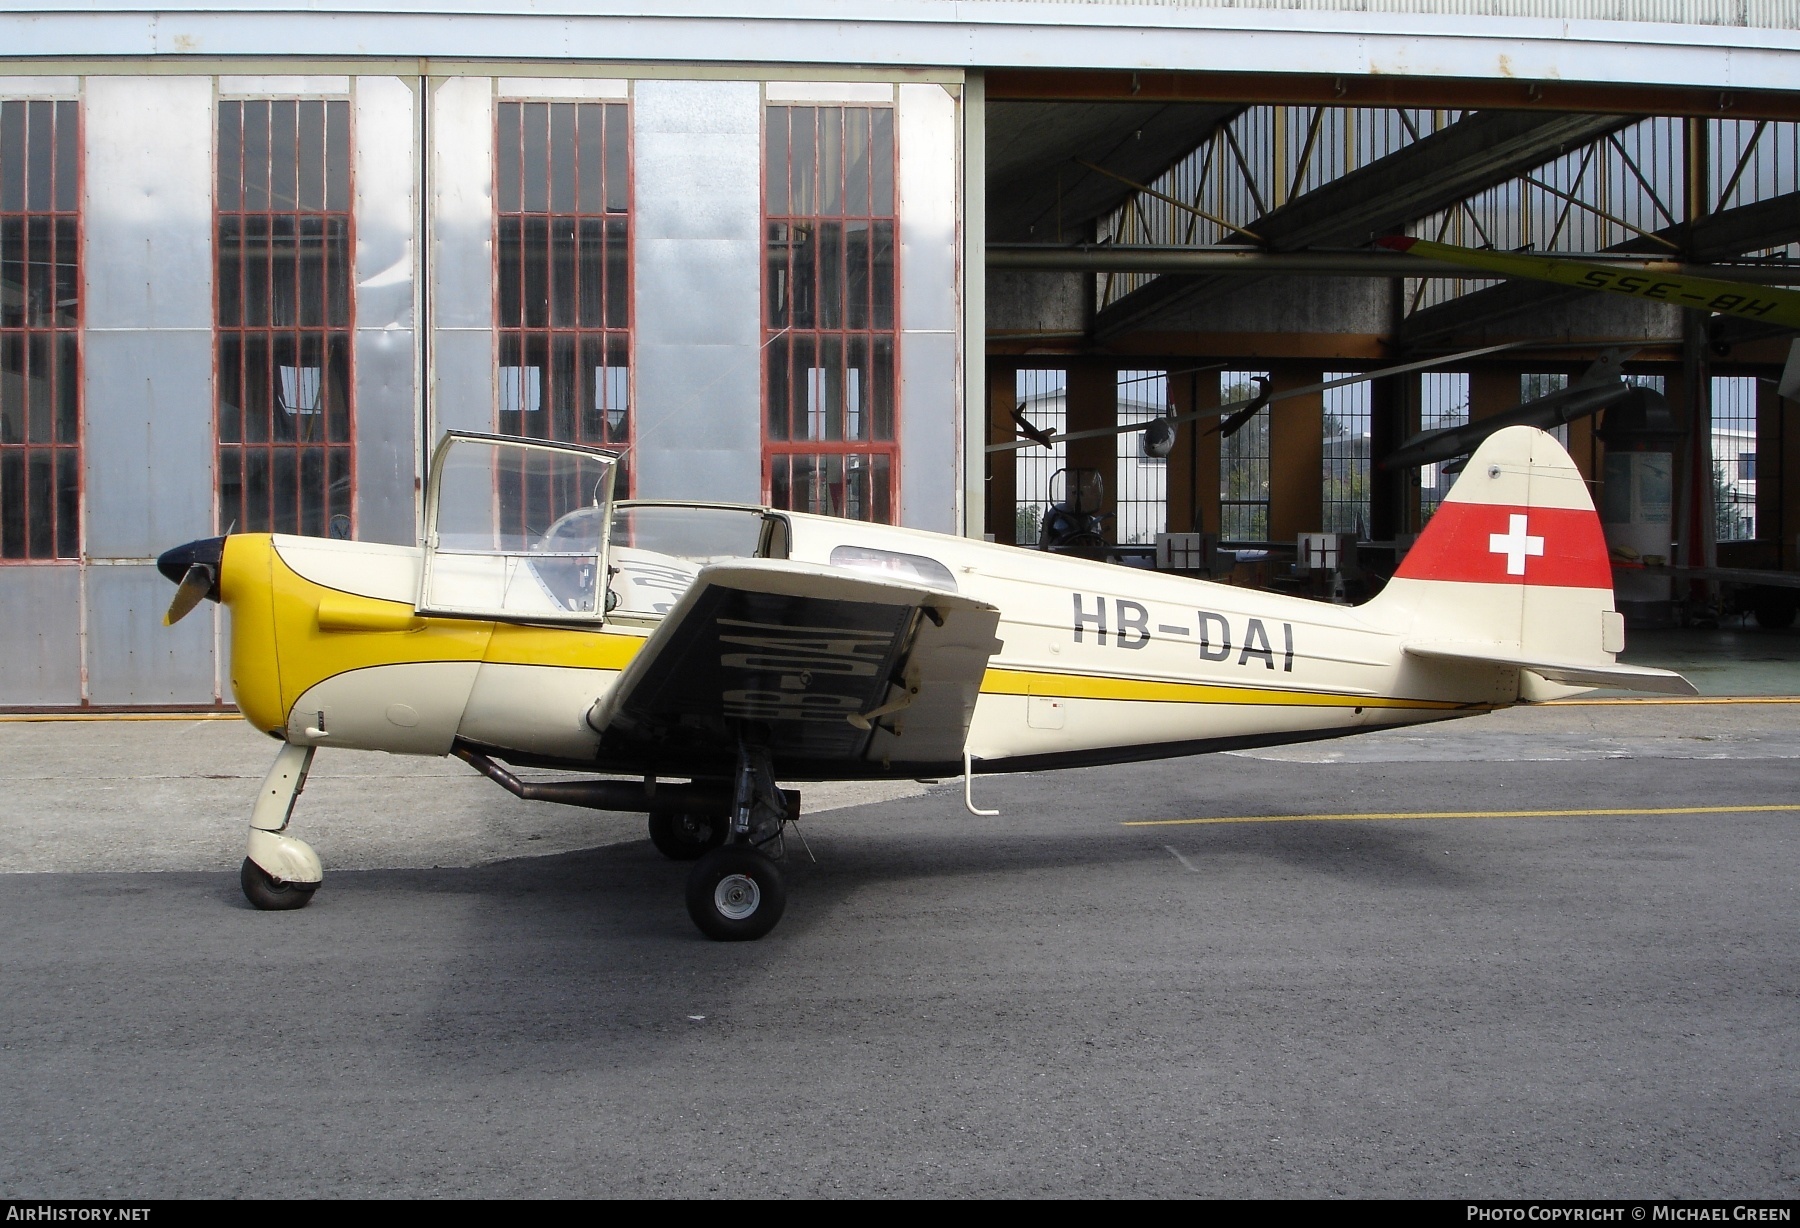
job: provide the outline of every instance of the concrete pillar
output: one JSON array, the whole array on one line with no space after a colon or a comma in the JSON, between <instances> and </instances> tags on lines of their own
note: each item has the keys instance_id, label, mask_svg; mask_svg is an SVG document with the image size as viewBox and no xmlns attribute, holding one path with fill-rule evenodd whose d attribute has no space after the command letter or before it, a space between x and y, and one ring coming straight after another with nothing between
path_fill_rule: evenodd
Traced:
<instances>
[{"instance_id":1,"label":"concrete pillar","mask_svg":"<svg viewBox=\"0 0 1800 1228\"><path fill-rule=\"evenodd\" d=\"M1069 369L1067 383L1067 429L1072 432L1114 426L1117 421L1117 374L1111 366L1081 365ZM1116 510L1117 437L1109 435L1070 441L1067 446L1068 467L1097 470L1102 476L1104 491L1103 512L1112 513ZM1113 522L1108 520L1109 540ZM1054 492L1066 496L1066 489Z\"/></svg>"},{"instance_id":2,"label":"concrete pillar","mask_svg":"<svg viewBox=\"0 0 1800 1228\"><path fill-rule=\"evenodd\" d=\"M1270 408L1271 489L1270 494L1270 540L1294 541L1300 533L1320 530L1323 524L1323 422L1322 393L1314 392L1275 402ZM1272 366L1273 390L1278 396L1283 390L1320 382L1323 371L1316 366L1285 363Z\"/></svg>"},{"instance_id":3,"label":"concrete pillar","mask_svg":"<svg viewBox=\"0 0 1800 1228\"><path fill-rule=\"evenodd\" d=\"M1170 532L1218 531L1218 462L1217 417L1181 424L1175 449L1168 458L1168 528ZM1207 371L1172 375L1169 379L1169 402L1180 414L1219 404L1217 372Z\"/></svg>"}]
</instances>

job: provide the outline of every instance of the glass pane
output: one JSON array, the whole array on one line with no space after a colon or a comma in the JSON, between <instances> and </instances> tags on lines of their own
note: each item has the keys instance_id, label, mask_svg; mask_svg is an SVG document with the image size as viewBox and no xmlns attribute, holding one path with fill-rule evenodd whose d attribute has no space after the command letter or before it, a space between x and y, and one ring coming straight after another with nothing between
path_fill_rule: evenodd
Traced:
<instances>
[{"instance_id":1,"label":"glass pane","mask_svg":"<svg viewBox=\"0 0 1800 1228\"><path fill-rule=\"evenodd\" d=\"M819 276L817 322L815 327L835 329L843 326L844 273L843 268L843 225L837 222L823 222L818 225Z\"/></svg>"},{"instance_id":2,"label":"glass pane","mask_svg":"<svg viewBox=\"0 0 1800 1228\"><path fill-rule=\"evenodd\" d=\"M843 136L841 108L820 108L818 112L819 126L818 174L819 179L817 212L824 215L837 215L843 213Z\"/></svg>"},{"instance_id":3,"label":"glass pane","mask_svg":"<svg viewBox=\"0 0 1800 1228\"><path fill-rule=\"evenodd\" d=\"M866 409L866 397L871 386L869 366L870 362L870 343L866 336L850 336L846 341L845 386L844 396L845 410L845 438L864 441L870 438L871 421Z\"/></svg>"},{"instance_id":4,"label":"glass pane","mask_svg":"<svg viewBox=\"0 0 1800 1228\"><path fill-rule=\"evenodd\" d=\"M605 327L607 263L606 223L600 219L584 219L579 224L576 239L577 248L578 310L577 322L581 327L596 328Z\"/></svg>"},{"instance_id":5,"label":"glass pane","mask_svg":"<svg viewBox=\"0 0 1800 1228\"><path fill-rule=\"evenodd\" d=\"M586 381L578 376L577 349L575 338L567 334L552 334L550 342L549 391L550 412L548 416L546 438L570 442L583 441L581 426L581 407Z\"/></svg>"},{"instance_id":6,"label":"glass pane","mask_svg":"<svg viewBox=\"0 0 1800 1228\"><path fill-rule=\"evenodd\" d=\"M222 216L218 218L217 263L216 275L218 323L223 328L242 324L242 281L244 274L242 259L242 220L235 216Z\"/></svg>"},{"instance_id":7,"label":"glass pane","mask_svg":"<svg viewBox=\"0 0 1800 1228\"><path fill-rule=\"evenodd\" d=\"M325 208L325 101L316 99L301 101L298 106L298 178L297 208L307 210L321 210Z\"/></svg>"},{"instance_id":8,"label":"glass pane","mask_svg":"<svg viewBox=\"0 0 1800 1228\"><path fill-rule=\"evenodd\" d=\"M0 217L0 327L11 328L23 327L25 319L26 251L26 230L25 219L21 217Z\"/></svg>"},{"instance_id":9,"label":"glass pane","mask_svg":"<svg viewBox=\"0 0 1800 1228\"><path fill-rule=\"evenodd\" d=\"M246 529L247 525L244 509L241 469L242 454L237 448L221 448L217 459L219 475L219 527L225 531L233 528Z\"/></svg>"},{"instance_id":10,"label":"glass pane","mask_svg":"<svg viewBox=\"0 0 1800 1228\"><path fill-rule=\"evenodd\" d=\"M765 399L768 439L784 442L791 438L789 423L790 388L789 371L791 343L790 338L778 335L767 347L766 374L767 386Z\"/></svg>"},{"instance_id":11,"label":"glass pane","mask_svg":"<svg viewBox=\"0 0 1800 1228\"><path fill-rule=\"evenodd\" d=\"M298 476L296 459L300 452L296 448L273 448L270 458L271 478L271 524L273 533L300 533Z\"/></svg>"},{"instance_id":12,"label":"glass pane","mask_svg":"<svg viewBox=\"0 0 1800 1228\"><path fill-rule=\"evenodd\" d=\"M79 321L79 251L77 233L77 220L72 217L62 217L53 221L55 281L54 320L58 327L75 327Z\"/></svg>"},{"instance_id":13,"label":"glass pane","mask_svg":"<svg viewBox=\"0 0 1800 1228\"><path fill-rule=\"evenodd\" d=\"M270 467L268 454L265 450L255 449L242 451L243 489L242 503L244 518L241 529L248 532L268 532L272 530Z\"/></svg>"},{"instance_id":14,"label":"glass pane","mask_svg":"<svg viewBox=\"0 0 1800 1228\"><path fill-rule=\"evenodd\" d=\"M870 265L871 258L869 224L865 222L845 222L845 326L852 329L864 329L869 327Z\"/></svg>"},{"instance_id":15,"label":"glass pane","mask_svg":"<svg viewBox=\"0 0 1800 1228\"><path fill-rule=\"evenodd\" d=\"M56 451L57 477L57 507L56 556L60 558L78 558L80 554L79 543L79 454L75 449L65 448Z\"/></svg>"},{"instance_id":16,"label":"glass pane","mask_svg":"<svg viewBox=\"0 0 1800 1228\"><path fill-rule=\"evenodd\" d=\"M606 210L611 213L624 213L629 211L630 179L628 157L630 148L627 121L627 108L625 104L607 104L605 108L607 132L606 146L607 166L606 188L607 192Z\"/></svg>"},{"instance_id":17,"label":"glass pane","mask_svg":"<svg viewBox=\"0 0 1800 1228\"><path fill-rule=\"evenodd\" d=\"M572 327L578 322L576 288L576 225L574 219L566 217L555 217L547 220L551 243L550 262L550 322L553 327Z\"/></svg>"},{"instance_id":18,"label":"glass pane","mask_svg":"<svg viewBox=\"0 0 1800 1228\"><path fill-rule=\"evenodd\" d=\"M522 198L520 175L522 106L517 103L501 102L497 109L496 154L496 198L498 210L503 213L520 211Z\"/></svg>"},{"instance_id":19,"label":"glass pane","mask_svg":"<svg viewBox=\"0 0 1800 1228\"><path fill-rule=\"evenodd\" d=\"M816 299L817 255L817 225L809 223L797 223L791 229L790 323L793 328L810 329L816 326L814 308Z\"/></svg>"},{"instance_id":20,"label":"glass pane","mask_svg":"<svg viewBox=\"0 0 1800 1228\"><path fill-rule=\"evenodd\" d=\"M297 165L298 161L298 103L292 100L278 100L270 103L270 198L272 207L279 210L291 210L298 207Z\"/></svg>"},{"instance_id":21,"label":"glass pane","mask_svg":"<svg viewBox=\"0 0 1800 1228\"><path fill-rule=\"evenodd\" d=\"M325 536L328 529L326 464L324 451L318 449L305 449L298 452L299 467L298 514L299 531L308 535Z\"/></svg>"},{"instance_id":22,"label":"glass pane","mask_svg":"<svg viewBox=\"0 0 1800 1228\"><path fill-rule=\"evenodd\" d=\"M866 215L870 212L870 177L868 137L869 125L869 108L846 108L844 112L845 214L857 216Z\"/></svg>"},{"instance_id":23,"label":"glass pane","mask_svg":"<svg viewBox=\"0 0 1800 1228\"><path fill-rule=\"evenodd\" d=\"M895 518L893 478L890 456L884 452L872 455L870 520L880 523L893 524Z\"/></svg>"},{"instance_id":24,"label":"glass pane","mask_svg":"<svg viewBox=\"0 0 1800 1228\"><path fill-rule=\"evenodd\" d=\"M349 103L343 100L333 100L326 103L327 130L326 135L327 179L326 209L335 212L348 212L351 207L351 158L349 124Z\"/></svg>"},{"instance_id":25,"label":"glass pane","mask_svg":"<svg viewBox=\"0 0 1800 1228\"><path fill-rule=\"evenodd\" d=\"M242 354L244 370L244 439L249 442L266 442L270 439L274 412L273 398L274 376L269 352L270 340L269 335L252 333L242 337Z\"/></svg>"},{"instance_id":26,"label":"glass pane","mask_svg":"<svg viewBox=\"0 0 1800 1228\"><path fill-rule=\"evenodd\" d=\"M614 328L629 327L630 280L628 270L629 251L628 222L622 219L607 221L606 226L607 239L606 246L607 326Z\"/></svg>"},{"instance_id":27,"label":"glass pane","mask_svg":"<svg viewBox=\"0 0 1800 1228\"><path fill-rule=\"evenodd\" d=\"M549 223L547 218L528 216L522 219L522 235L523 257L521 264L522 280L521 291L523 324L527 327L545 327L548 323L549 294Z\"/></svg>"},{"instance_id":28,"label":"glass pane","mask_svg":"<svg viewBox=\"0 0 1800 1228\"><path fill-rule=\"evenodd\" d=\"M766 123L765 169L766 214L780 217L789 213L789 107L769 107Z\"/></svg>"},{"instance_id":29,"label":"glass pane","mask_svg":"<svg viewBox=\"0 0 1800 1228\"><path fill-rule=\"evenodd\" d=\"M843 358L843 339L837 336L820 337L819 345L816 394L813 399L817 417L824 433L813 437L837 441L844 439L844 412L843 399L844 381Z\"/></svg>"},{"instance_id":30,"label":"glass pane","mask_svg":"<svg viewBox=\"0 0 1800 1228\"><path fill-rule=\"evenodd\" d=\"M52 355L54 335L46 333L35 333L27 335L27 363L26 382L28 403L27 412L27 440L33 443L49 443L52 439L55 407L53 377L55 366Z\"/></svg>"},{"instance_id":31,"label":"glass pane","mask_svg":"<svg viewBox=\"0 0 1800 1228\"><path fill-rule=\"evenodd\" d=\"M327 324L340 328L348 327L351 322L351 284L353 271L348 219L341 217L325 218L326 250Z\"/></svg>"},{"instance_id":32,"label":"glass pane","mask_svg":"<svg viewBox=\"0 0 1800 1228\"><path fill-rule=\"evenodd\" d=\"M26 384L25 373L25 337L20 334L0 334L0 444L24 443L26 437L25 424Z\"/></svg>"},{"instance_id":33,"label":"glass pane","mask_svg":"<svg viewBox=\"0 0 1800 1228\"><path fill-rule=\"evenodd\" d=\"M58 352L57 361L55 442L62 444L76 444L79 439L78 404L79 380L79 359L78 336L72 332L62 332L55 337L55 344Z\"/></svg>"},{"instance_id":34,"label":"glass pane","mask_svg":"<svg viewBox=\"0 0 1800 1228\"><path fill-rule=\"evenodd\" d=\"M21 101L0 101L0 210L17 212L25 209L26 150L25 127L27 103Z\"/></svg>"},{"instance_id":35,"label":"glass pane","mask_svg":"<svg viewBox=\"0 0 1800 1228\"><path fill-rule=\"evenodd\" d=\"M27 208L34 211L49 211L53 205L54 127L54 103L47 101L32 101L27 104L28 109L27 130Z\"/></svg>"},{"instance_id":36,"label":"glass pane","mask_svg":"<svg viewBox=\"0 0 1800 1228\"><path fill-rule=\"evenodd\" d=\"M348 443L352 437L351 339L347 333L336 333L323 336L326 387L323 395L325 418L325 437L335 443Z\"/></svg>"},{"instance_id":37,"label":"glass pane","mask_svg":"<svg viewBox=\"0 0 1800 1228\"><path fill-rule=\"evenodd\" d=\"M55 103L57 140L55 206L59 211L74 212L78 209L79 169L78 141L79 133L78 106L73 100Z\"/></svg>"},{"instance_id":38,"label":"glass pane","mask_svg":"<svg viewBox=\"0 0 1800 1228\"><path fill-rule=\"evenodd\" d=\"M25 461L23 449L10 449L0 453L0 558L26 558L27 503L26 498Z\"/></svg>"},{"instance_id":39,"label":"glass pane","mask_svg":"<svg viewBox=\"0 0 1800 1228\"><path fill-rule=\"evenodd\" d=\"M787 327L789 320L789 307L791 292L789 263L791 238L789 224L780 222L768 222L767 227L766 251L767 277L767 316L770 328L779 329Z\"/></svg>"},{"instance_id":40,"label":"glass pane","mask_svg":"<svg viewBox=\"0 0 1800 1228\"><path fill-rule=\"evenodd\" d=\"M522 104L522 174L523 208L530 212L545 212L548 205L549 109L547 104Z\"/></svg>"},{"instance_id":41,"label":"glass pane","mask_svg":"<svg viewBox=\"0 0 1800 1228\"><path fill-rule=\"evenodd\" d=\"M894 342L891 337L878 336L873 339L871 408L872 420L872 438L878 442L893 442L895 438Z\"/></svg>"},{"instance_id":42,"label":"glass pane","mask_svg":"<svg viewBox=\"0 0 1800 1228\"><path fill-rule=\"evenodd\" d=\"M805 107L788 108L791 116L790 133L790 184L788 210L793 215L809 215L815 213L816 191L815 145L816 129L816 109Z\"/></svg>"},{"instance_id":43,"label":"glass pane","mask_svg":"<svg viewBox=\"0 0 1800 1228\"><path fill-rule=\"evenodd\" d=\"M271 207L269 172L270 154L270 105L265 102L247 102L242 104L244 129L241 174L243 185L243 208L247 211L268 211Z\"/></svg>"},{"instance_id":44,"label":"glass pane","mask_svg":"<svg viewBox=\"0 0 1800 1228\"><path fill-rule=\"evenodd\" d=\"M819 437L815 432L818 424L813 412L816 404L817 377L815 371L817 366L815 339L805 334L791 338L793 354L791 372L793 399L790 415L794 438L815 439Z\"/></svg>"},{"instance_id":45,"label":"glass pane","mask_svg":"<svg viewBox=\"0 0 1800 1228\"><path fill-rule=\"evenodd\" d=\"M270 241L269 217L265 216L245 216L243 220L243 295L241 305L242 323L248 326L260 326L270 323L269 305L271 296Z\"/></svg>"},{"instance_id":46,"label":"glass pane","mask_svg":"<svg viewBox=\"0 0 1800 1228\"><path fill-rule=\"evenodd\" d=\"M243 429L242 385L243 381L242 340L238 334L221 332L218 339L218 374L216 423L219 441L223 443L236 443L244 440Z\"/></svg>"},{"instance_id":47,"label":"glass pane","mask_svg":"<svg viewBox=\"0 0 1800 1228\"><path fill-rule=\"evenodd\" d=\"M886 221L873 223L873 246L871 256L871 303L872 325L875 329L885 330L894 328L895 279L894 274L894 223Z\"/></svg>"},{"instance_id":48,"label":"glass pane","mask_svg":"<svg viewBox=\"0 0 1800 1228\"><path fill-rule=\"evenodd\" d=\"M888 108L871 108L871 123L870 158L872 183L871 192L871 212L876 215L891 215L895 212L893 179L894 171L893 112Z\"/></svg>"},{"instance_id":49,"label":"glass pane","mask_svg":"<svg viewBox=\"0 0 1800 1228\"><path fill-rule=\"evenodd\" d=\"M550 125L549 168L551 177L550 192L550 210L556 213L573 213L576 208L576 177L575 104L569 103L550 104Z\"/></svg>"},{"instance_id":50,"label":"glass pane","mask_svg":"<svg viewBox=\"0 0 1800 1228\"><path fill-rule=\"evenodd\" d=\"M348 448L339 447L329 450L329 466L328 509L330 516L327 533L331 537L347 541L352 535L353 518L352 503L351 452Z\"/></svg>"},{"instance_id":51,"label":"glass pane","mask_svg":"<svg viewBox=\"0 0 1800 1228\"><path fill-rule=\"evenodd\" d=\"M522 292L524 245L523 231L524 219L514 216L502 216L497 222L497 324L502 328L521 326L523 317Z\"/></svg>"},{"instance_id":52,"label":"glass pane","mask_svg":"<svg viewBox=\"0 0 1800 1228\"><path fill-rule=\"evenodd\" d=\"M243 162L242 135L243 107L240 103L224 102L219 105L218 117L219 139L217 154L217 209L222 212L238 210L241 206L241 171Z\"/></svg>"},{"instance_id":53,"label":"glass pane","mask_svg":"<svg viewBox=\"0 0 1800 1228\"><path fill-rule=\"evenodd\" d=\"M607 209L606 186L607 168L605 142L606 129L605 118L606 109L603 105L583 104L576 110L577 146L575 153L578 167L579 188L577 206L580 212L592 214L604 213Z\"/></svg>"},{"instance_id":54,"label":"glass pane","mask_svg":"<svg viewBox=\"0 0 1800 1228\"><path fill-rule=\"evenodd\" d=\"M55 281L52 218L45 216L29 216L27 220L27 247L26 324L33 327L48 327L54 322Z\"/></svg>"}]
</instances>

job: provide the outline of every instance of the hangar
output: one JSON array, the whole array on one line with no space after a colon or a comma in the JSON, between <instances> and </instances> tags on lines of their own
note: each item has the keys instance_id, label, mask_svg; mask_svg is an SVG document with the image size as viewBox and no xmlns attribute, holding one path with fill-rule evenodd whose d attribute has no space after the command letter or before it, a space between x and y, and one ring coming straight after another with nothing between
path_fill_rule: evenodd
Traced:
<instances>
[{"instance_id":1,"label":"hangar","mask_svg":"<svg viewBox=\"0 0 1800 1228\"><path fill-rule=\"evenodd\" d=\"M73 4L27 0L0 14L0 705L17 709L216 706L229 700L216 623L159 624L169 593L153 562L165 546L236 528L414 541L425 457L443 429L494 430L624 447L632 494L760 502L1036 545L1057 469L1092 472L1104 552L1142 562L1159 534L1192 533L1264 558L1260 583L1303 533L1354 533L1376 573L1433 511L1449 466L1381 466L1414 433L1480 420L1604 370L1660 394L1670 413L1648 447L1583 416L1562 429L1582 472L1646 537L1619 589L1647 621L1712 609L1718 575L1794 570L1800 503L1784 497L1800 446L1783 380L1791 329L1424 263L1371 245L1383 235L1688 270L1753 286L1800 283L1800 4L1793 0L1287 0L1281 4L900 0L744 5L465 2ZM1015 411L1038 429L1077 434L1234 401L1266 383L1273 399L1225 432L1202 417L1153 457L1128 433L1018 450ZM1423 363L1408 373L1350 383L1368 370Z\"/></svg>"}]
</instances>

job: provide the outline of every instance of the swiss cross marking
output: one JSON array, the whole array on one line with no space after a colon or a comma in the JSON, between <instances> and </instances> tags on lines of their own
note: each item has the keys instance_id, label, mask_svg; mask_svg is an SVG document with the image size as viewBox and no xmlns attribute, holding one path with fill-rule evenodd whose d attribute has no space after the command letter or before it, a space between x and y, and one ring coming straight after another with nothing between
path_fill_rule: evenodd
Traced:
<instances>
[{"instance_id":1,"label":"swiss cross marking","mask_svg":"<svg viewBox=\"0 0 1800 1228\"><path fill-rule=\"evenodd\" d=\"M1493 533L1489 535L1489 552L1497 554L1504 554L1507 559L1507 575L1524 576L1526 569L1525 561L1527 556L1543 556L1545 549L1545 539L1541 536L1527 535L1527 516L1523 514L1511 514L1509 531L1505 534Z\"/></svg>"}]
</instances>

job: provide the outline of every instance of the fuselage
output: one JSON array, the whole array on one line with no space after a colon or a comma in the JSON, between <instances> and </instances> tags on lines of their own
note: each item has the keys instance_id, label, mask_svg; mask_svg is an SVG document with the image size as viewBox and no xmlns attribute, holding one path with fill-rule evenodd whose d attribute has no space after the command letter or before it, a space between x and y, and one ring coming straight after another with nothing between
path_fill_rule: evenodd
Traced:
<instances>
[{"instance_id":1,"label":"fuselage","mask_svg":"<svg viewBox=\"0 0 1800 1228\"><path fill-rule=\"evenodd\" d=\"M966 738L969 754L987 771L1124 760L1319 737L1485 711L1518 698L1517 671L1484 667L1426 669L1404 654L1404 612L1338 605L960 538L814 515L743 508L773 524L761 548L796 561L901 574L998 607L1000 648L989 658ZM505 618L420 613L424 548L241 533L226 539L219 588L229 619L232 691L246 718L259 728L296 744L443 755L460 742L526 761L629 774L640 765L600 758L601 739L586 719L708 558L702 551L672 554L615 543L607 558L621 602L603 619L576 626L511 612ZM945 766L889 759L842 764L841 776L938 774ZM646 516L693 504L621 504Z\"/></svg>"}]
</instances>

